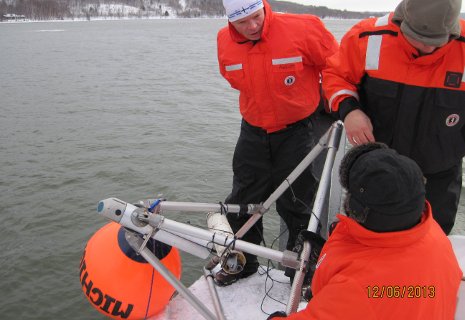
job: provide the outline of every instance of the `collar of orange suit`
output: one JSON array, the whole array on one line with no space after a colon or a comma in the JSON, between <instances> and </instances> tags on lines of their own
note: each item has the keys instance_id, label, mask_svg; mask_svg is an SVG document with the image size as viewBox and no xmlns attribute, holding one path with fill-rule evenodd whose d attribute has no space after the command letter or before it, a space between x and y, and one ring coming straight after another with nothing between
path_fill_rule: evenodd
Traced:
<instances>
[{"instance_id":1,"label":"collar of orange suit","mask_svg":"<svg viewBox=\"0 0 465 320\"><path fill-rule=\"evenodd\" d=\"M428 233L434 222L430 204L426 202L424 213L419 224L410 229L402 231L380 233L371 231L362 226L354 220L344 215L339 214L338 218L340 222L334 231L335 234L341 232L345 234L349 234L354 240L366 246L373 247L404 247L421 239Z\"/></svg>"}]
</instances>

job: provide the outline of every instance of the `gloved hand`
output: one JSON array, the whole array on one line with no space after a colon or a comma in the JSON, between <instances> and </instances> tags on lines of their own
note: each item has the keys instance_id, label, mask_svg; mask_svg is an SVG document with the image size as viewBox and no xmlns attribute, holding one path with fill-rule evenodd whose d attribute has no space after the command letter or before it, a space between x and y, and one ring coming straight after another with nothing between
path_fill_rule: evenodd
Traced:
<instances>
[{"instance_id":1,"label":"gloved hand","mask_svg":"<svg viewBox=\"0 0 465 320\"><path fill-rule=\"evenodd\" d=\"M283 318L287 317L287 314L283 311L277 311L273 313L266 319L269 320L276 318Z\"/></svg>"},{"instance_id":2,"label":"gloved hand","mask_svg":"<svg viewBox=\"0 0 465 320\"><path fill-rule=\"evenodd\" d=\"M340 221L335 221L330 224L328 232L329 236L330 236L335 229L337 225L339 222Z\"/></svg>"},{"instance_id":3,"label":"gloved hand","mask_svg":"<svg viewBox=\"0 0 465 320\"><path fill-rule=\"evenodd\" d=\"M326 241L320 235L310 231L306 230L302 230L297 237L294 248L292 250L300 255L303 249L304 241L309 241L311 248L309 258L306 269L307 269L303 284L305 286L310 286L316 267L321 250ZM292 283L295 273L295 269L286 268L285 275L290 277Z\"/></svg>"},{"instance_id":4,"label":"gloved hand","mask_svg":"<svg viewBox=\"0 0 465 320\"><path fill-rule=\"evenodd\" d=\"M315 267L322 249L322 248L326 241L326 240L319 235L313 232L306 230L301 230L296 240L295 247L294 245L293 251L301 254L303 249L304 241L308 241L311 246L311 250L309 259L309 263L313 263Z\"/></svg>"}]
</instances>

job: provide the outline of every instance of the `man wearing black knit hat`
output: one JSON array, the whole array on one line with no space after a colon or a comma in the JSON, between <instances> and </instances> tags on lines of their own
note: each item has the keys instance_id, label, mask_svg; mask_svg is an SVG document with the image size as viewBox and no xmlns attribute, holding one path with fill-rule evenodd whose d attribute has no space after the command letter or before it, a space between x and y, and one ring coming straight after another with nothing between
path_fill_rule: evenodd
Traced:
<instances>
[{"instance_id":1,"label":"man wearing black knit hat","mask_svg":"<svg viewBox=\"0 0 465 320\"><path fill-rule=\"evenodd\" d=\"M305 310L288 316L289 319L341 319L350 320L393 319L423 319L446 320L454 319L458 291L462 274L448 239L432 216L430 204L425 200L425 189L421 170L414 161L379 143L369 143L352 148L342 160L340 171L341 184L347 191L345 209L347 216L338 215L339 222L321 251L311 286L313 297ZM275 313L270 319L283 316Z\"/></svg>"},{"instance_id":2,"label":"man wearing black knit hat","mask_svg":"<svg viewBox=\"0 0 465 320\"><path fill-rule=\"evenodd\" d=\"M341 185L348 191L344 206L347 215L369 230L377 232L389 232L409 229L419 223L425 207L425 187L422 173L417 164L407 157L400 155L393 149L388 149L386 145L378 143L372 143L361 146L348 152L340 168L340 175Z\"/></svg>"}]
</instances>

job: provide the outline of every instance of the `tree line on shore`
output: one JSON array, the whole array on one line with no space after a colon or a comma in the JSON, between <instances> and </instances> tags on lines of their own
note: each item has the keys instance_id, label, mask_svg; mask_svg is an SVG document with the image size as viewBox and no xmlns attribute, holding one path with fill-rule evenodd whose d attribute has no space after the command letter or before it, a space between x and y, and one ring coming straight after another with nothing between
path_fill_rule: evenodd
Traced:
<instances>
[{"instance_id":1,"label":"tree line on shore","mask_svg":"<svg viewBox=\"0 0 465 320\"><path fill-rule=\"evenodd\" d=\"M225 13L222 4L222 0L101 0L0 0L0 21L13 19L17 16L32 20L89 19L100 17L116 18L131 17L137 18L150 17L165 17L169 16L190 18L195 17L223 17ZM370 16L378 16L382 13L356 12L341 10L335 10L320 6L300 5L295 3L270 0L270 4L275 11L298 13L307 13L316 15L322 18L326 17L360 19Z\"/></svg>"}]
</instances>

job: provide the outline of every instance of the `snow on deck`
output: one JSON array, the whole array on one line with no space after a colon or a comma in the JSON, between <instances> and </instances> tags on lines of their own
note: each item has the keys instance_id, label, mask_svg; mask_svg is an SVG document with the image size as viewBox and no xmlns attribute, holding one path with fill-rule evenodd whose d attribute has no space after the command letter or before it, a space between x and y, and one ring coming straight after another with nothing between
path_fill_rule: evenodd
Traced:
<instances>
[{"instance_id":1,"label":"snow on deck","mask_svg":"<svg viewBox=\"0 0 465 320\"><path fill-rule=\"evenodd\" d=\"M274 269L269 271L269 275L274 281L267 277L265 271L267 267L263 267L259 272L247 278L241 280L227 287L222 287L216 286L217 290L225 315L226 319L251 319L255 320L266 319L268 315L276 311L284 311L290 294L291 285L288 277L284 276L283 271ZM156 316L151 318L153 320L169 320L178 319L199 320L204 319L199 312L182 297L178 295L169 304L163 315ZM203 276L189 288L193 294L201 300L210 310L214 315L215 313L207 282ZM299 310L305 307L306 303L300 303ZM267 297L265 290L269 290Z\"/></svg>"},{"instance_id":2,"label":"snow on deck","mask_svg":"<svg viewBox=\"0 0 465 320\"><path fill-rule=\"evenodd\" d=\"M449 237L460 267L465 276L465 236L459 235L451 235ZM465 283L463 277L461 284L459 288L456 315L455 319L459 320L460 319L465 319Z\"/></svg>"}]
</instances>

